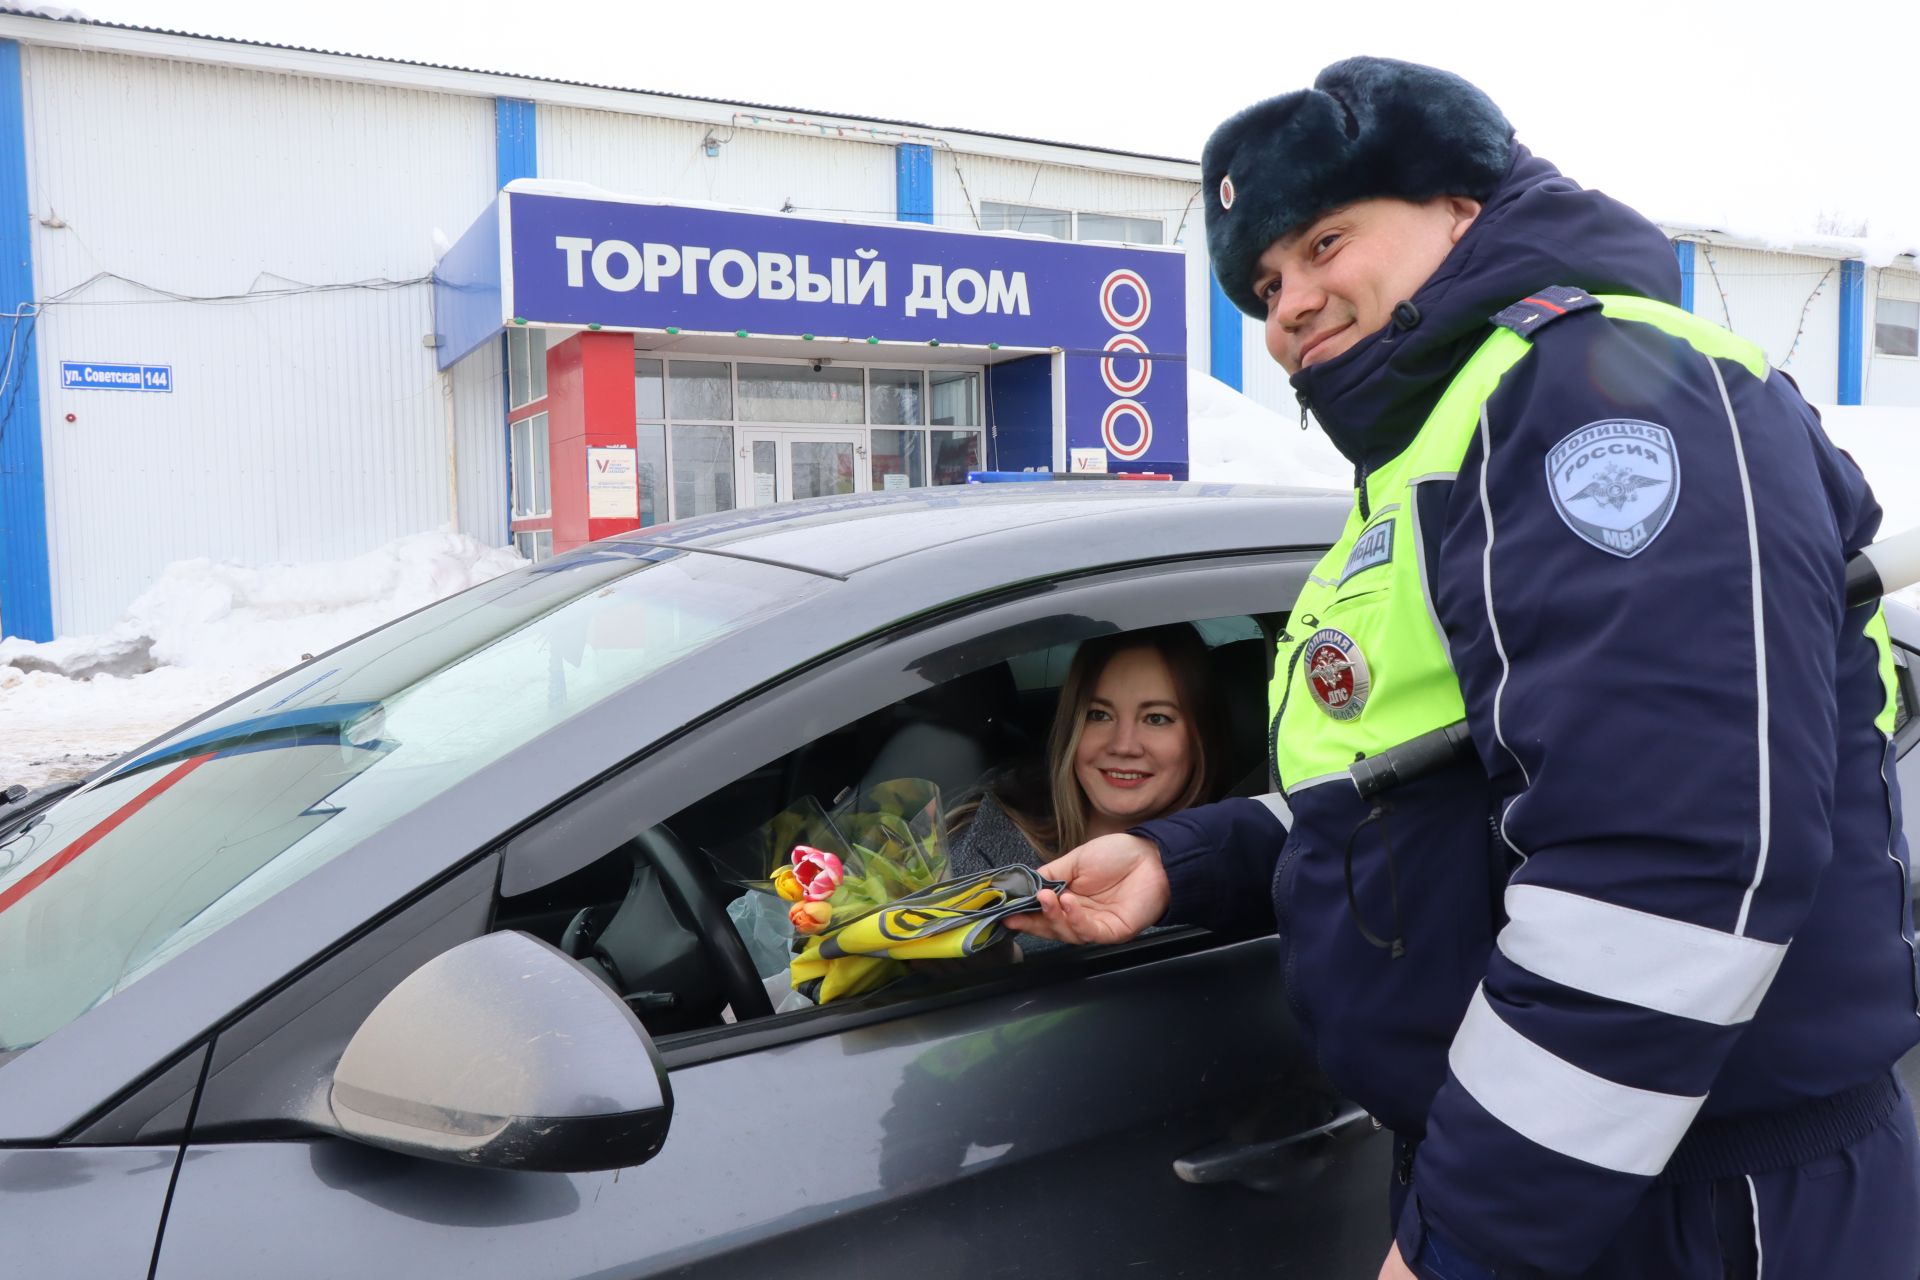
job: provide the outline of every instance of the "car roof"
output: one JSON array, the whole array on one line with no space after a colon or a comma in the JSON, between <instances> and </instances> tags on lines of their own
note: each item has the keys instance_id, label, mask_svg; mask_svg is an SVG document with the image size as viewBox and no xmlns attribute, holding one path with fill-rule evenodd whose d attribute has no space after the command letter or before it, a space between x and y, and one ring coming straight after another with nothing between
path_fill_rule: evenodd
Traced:
<instances>
[{"instance_id":1,"label":"car roof","mask_svg":"<svg viewBox=\"0 0 1920 1280\"><path fill-rule=\"evenodd\" d=\"M990 483L815 499L703 516L620 535L614 542L738 555L833 577L849 577L912 557L914 572L934 574L1029 550L1037 543L1081 545L1088 565L1261 548L1327 545L1336 538L1350 506L1350 495L1330 490L1249 485L1142 481L1057 480L1032 483Z\"/></svg>"}]
</instances>

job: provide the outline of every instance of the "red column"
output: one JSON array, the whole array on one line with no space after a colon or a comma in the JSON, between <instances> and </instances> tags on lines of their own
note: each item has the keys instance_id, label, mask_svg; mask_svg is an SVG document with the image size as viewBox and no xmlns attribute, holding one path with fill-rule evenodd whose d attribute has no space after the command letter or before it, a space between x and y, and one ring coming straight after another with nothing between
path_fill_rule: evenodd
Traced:
<instances>
[{"instance_id":1,"label":"red column","mask_svg":"<svg viewBox=\"0 0 1920 1280\"><path fill-rule=\"evenodd\" d=\"M548 349L548 398L553 547L556 554L586 542L639 528L638 508L633 340L630 334L585 331ZM631 502L625 500L623 487L605 488L607 477L619 477L621 462L633 482ZM603 509L613 508L622 514L594 515L590 480L597 471L603 484L598 493ZM589 451L622 449L624 454L595 454Z\"/></svg>"}]
</instances>

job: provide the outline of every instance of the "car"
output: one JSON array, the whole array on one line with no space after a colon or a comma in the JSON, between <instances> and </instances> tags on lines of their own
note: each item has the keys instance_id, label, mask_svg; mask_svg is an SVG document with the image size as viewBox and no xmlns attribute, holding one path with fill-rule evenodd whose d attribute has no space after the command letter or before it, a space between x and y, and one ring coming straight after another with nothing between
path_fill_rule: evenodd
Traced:
<instances>
[{"instance_id":1,"label":"car","mask_svg":"<svg viewBox=\"0 0 1920 1280\"><path fill-rule=\"evenodd\" d=\"M594 543L470 589L316 658L115 762L78 787L0 812L0 1229L9 1263L34 1276L256 1277L410 1273L526 1277L977 1275L1373 1276L1386 1249L1389 1135L1327 1085L1285 1007L1278 940L1162 928L1121 946L1043 950L1021 963L941 969L841 1001L777 1013L736 917L747 883L768 870L740 852L741 838L800 800L828 802L884 779L925 778L955 797L994 765L1038 749L1072 648L1089 637L1180 621L1201 631L1232 706L1228 747L1246 795L1265 789L1265 687L1285 610L1346 517L1345 495L1233 485L1061 480L830 498L699 518ZM1913 612L1889 608L1903 646L1920 645Z\"/></svg>"}]
</instances>

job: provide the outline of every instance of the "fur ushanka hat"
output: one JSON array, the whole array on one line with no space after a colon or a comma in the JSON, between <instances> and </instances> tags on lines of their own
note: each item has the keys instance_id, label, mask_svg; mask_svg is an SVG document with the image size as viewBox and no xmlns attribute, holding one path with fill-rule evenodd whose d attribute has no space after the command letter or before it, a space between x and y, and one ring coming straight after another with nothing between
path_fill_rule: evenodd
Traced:
<instances>
[{"instance_id":1,"label":"fur ushanka hat","mask_svg":"<svg viewBox=\"0 0 1920 1280\"><path fill-rule=\"evenodd\" d=\"M1389 197L1418 202L1454 194L1483 201L1495 191L1510 165L1513 127L1485 93L1455 74L1416 64L1362 55L1324 68L1312 87L1270 98L1235 115L1217 128L1206 145L1202 160L1207 236L1213 270L1227 296L1247 315L1264 319L1267 310L1251 289L1256 262L1275 240L1299 230L1326 212L1363 199Z\"/></svg>"}]
</instances>

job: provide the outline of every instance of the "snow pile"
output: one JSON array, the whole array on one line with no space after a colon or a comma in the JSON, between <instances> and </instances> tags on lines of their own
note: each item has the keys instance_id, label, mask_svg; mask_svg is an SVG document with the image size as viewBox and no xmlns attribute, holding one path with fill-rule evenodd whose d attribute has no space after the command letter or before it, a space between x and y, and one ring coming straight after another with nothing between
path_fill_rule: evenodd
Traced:
<instances>
[{"instance_id":1,"label":"snow pile","mask_svg":"<svg viewBox=\"0 0 1920 1280\"><path fill-rule=\"evenodd\" d=\"M1190 479L1198 481L1278 484L1351 491L1354 470L1318 427L1303 432L1297 423L1268 409L1216 379L1195 370L1188 373Z\"/></svg>"},{"instance_id":2,"label":"snow pile","mask_svg":"<svg viewBox=\"0 0 1920 1280\"><path fill-rule=\"evenodd\" d=\"M254 568L199 559L172 563L108 633L37 644L13 639L0 642L0 787L15 782L32 787L87 771L314 654L324 651L397 617L526 563L511 549L489 547L466 535L438 531L402 538L364 555L339 562Z\"/></svg>"}]
</instances>

